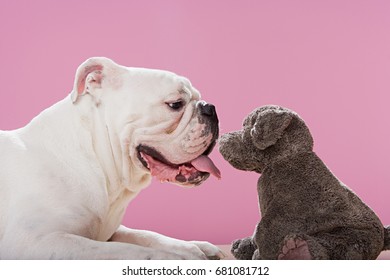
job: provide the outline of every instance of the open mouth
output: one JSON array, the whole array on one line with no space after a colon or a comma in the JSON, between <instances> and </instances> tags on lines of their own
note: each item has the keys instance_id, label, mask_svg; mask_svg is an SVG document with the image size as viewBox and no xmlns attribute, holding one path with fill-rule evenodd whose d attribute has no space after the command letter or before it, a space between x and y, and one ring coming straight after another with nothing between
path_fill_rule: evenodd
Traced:
<instances>
[{"instance_id":1,"label":"open mouth","mask_svg":"<svg viewBox=\"0 0 390 280\"><path fill-rule=\"evenodd\" d=\"M219 179L221 178L221 173L208 156L208 155L215 144L214 142L204 153L191 161L180 164L174 164L169 162L163 155L153 148L145 145L139 145L137 148L138 159L140 160L144 167L150 170L152 176L154 176L162 182L167 182L176 183L182 185L193 185L197 186L207 179L211 174Z\"/></svg>"}]
</instances>

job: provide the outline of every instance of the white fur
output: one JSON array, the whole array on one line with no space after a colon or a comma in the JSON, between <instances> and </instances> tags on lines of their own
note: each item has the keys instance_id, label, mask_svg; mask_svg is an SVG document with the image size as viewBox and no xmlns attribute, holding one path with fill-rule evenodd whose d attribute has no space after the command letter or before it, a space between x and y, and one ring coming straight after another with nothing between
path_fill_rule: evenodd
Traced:
<instances>
[{"instance_id":1,"label":"white fur","mask_svg":"<svg viewBox=\"0 0 390 280\"><path fill-rule=\"evenodd\" d=\"M124 67L104 58L92 58L83 63L77 71L74 89L68 97L42 112L25 127L12 131L0 131L0 259L203 259L207 256L224 257L218 248L206 242L186 242L147 231L129 229L120 225L128 203L145 187L150 183L151 175L138 160L135 149L138 144L145 143L157 148L171 161L177 163L187 161L202 153L201 148L189 149L188 140L195 141L199 138L202 127L194 117L194 109L201 96L186 79L166 71ZM186 107L180 112L174 112L165 104L179 99L186 100Z\"/></svg>"}]
</instances>

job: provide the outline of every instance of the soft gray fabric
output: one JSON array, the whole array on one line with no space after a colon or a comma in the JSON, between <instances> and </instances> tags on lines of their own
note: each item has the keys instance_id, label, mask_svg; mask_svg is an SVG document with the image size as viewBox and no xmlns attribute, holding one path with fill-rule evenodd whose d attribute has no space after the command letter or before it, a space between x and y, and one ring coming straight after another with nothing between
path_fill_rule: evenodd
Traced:
<instances>
[{"instance_id":1,"label":"soft gray fabric","mask_svg":"<svg viewBox=\"0 0 390 280\"><path fill-rule=\"evenodd\" d=\"M390 228L385 229L377 215L340 181L336 178L317 155L313 151L313 140L309 130L302 119L293 111L277 106L264 106L255 110L245 119L242 130L232 132L222 135L219 141L220 151L224 158L234 167L241 170L252 171L262 174L258 182L258 190L260 209L262 217L253 236L235 241L232 247L232 254L239 259L376 259L382 250L390 248Z\"/></svg>"}]
</instances>

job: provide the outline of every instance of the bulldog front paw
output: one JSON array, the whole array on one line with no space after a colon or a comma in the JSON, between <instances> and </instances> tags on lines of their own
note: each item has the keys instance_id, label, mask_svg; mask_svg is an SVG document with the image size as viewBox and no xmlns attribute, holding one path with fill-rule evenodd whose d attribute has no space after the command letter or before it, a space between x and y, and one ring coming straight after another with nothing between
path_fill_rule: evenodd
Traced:
<instances>
[{"instance_id":1,"label":"bulldog front paw","mask_svg":"<svg viewBox=\"0 0 390 280\"><path fill-rule=\"evenodd\" d=\"M226 257L224 253L216 246L208 242L202 241L192 241L189 243L193 244L199 248L209 260L216 260L223 259Z\"/></svg>"},{"instance_id":2,"label":"bulldog front paw","mask_svg":"<svg viewBox=\"0 0 390 280\"><path fill-rule=\"evenodd\" d=\"M252 240L252 237L249 237L245 238L233 241L232 245L231 252L236 259L243 260L251 260L256 249L257 249Z\"/></svg>"}]
</instances>

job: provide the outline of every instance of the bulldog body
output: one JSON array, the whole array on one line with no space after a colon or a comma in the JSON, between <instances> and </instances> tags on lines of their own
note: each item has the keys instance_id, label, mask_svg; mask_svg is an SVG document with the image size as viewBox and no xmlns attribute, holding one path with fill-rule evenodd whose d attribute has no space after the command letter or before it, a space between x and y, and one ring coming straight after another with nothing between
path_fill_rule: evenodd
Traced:
<instances>
[{"instance_id":1,"label":"bulldog body","mask_svg":"<svg viewBox=\"0 0 390 280\"><path fill-rule=\"evenodd\" d=\"M128 204L144 188L150 184L152 174L163 181L191 187L202 183L210 173L218 177L219 173L207 155L213 147L218 134L218 120L213 106L200 100L200 96L187 79L166 71L123 67L106 58L92 58L83 63L77 71L73 90L68 97L44 111L23 128L13 131L0 131L0 259L47 259L51 258L70 259L203 259L207 257L223 257L218 248L206 242L187 242L163 236L153 232L128 229L120 224Z\"/></svg>"}]
</instances>

